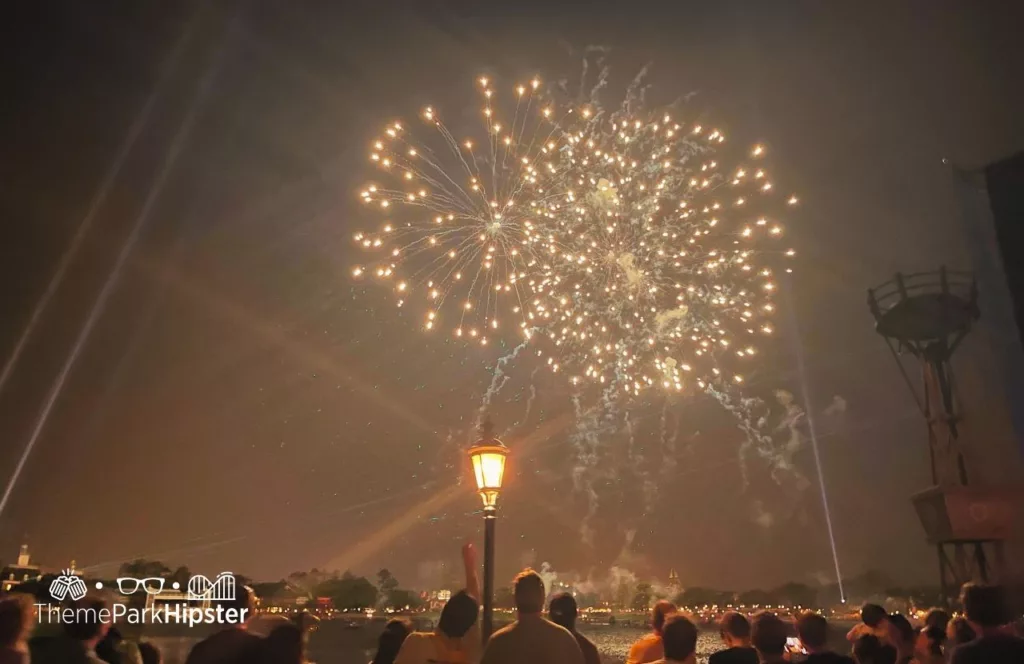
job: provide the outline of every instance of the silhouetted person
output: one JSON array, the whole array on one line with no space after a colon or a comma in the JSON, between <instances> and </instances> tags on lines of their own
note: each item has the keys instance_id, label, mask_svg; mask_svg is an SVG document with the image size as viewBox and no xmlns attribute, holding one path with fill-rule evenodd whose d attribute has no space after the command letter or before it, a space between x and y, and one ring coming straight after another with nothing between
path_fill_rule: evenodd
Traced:
<instances>
[{"instance_id":1,"label":"silhouetted person","mask_svg":"<svg viewBox=\"0 0 1024 664\"><path fill-rule=\"evenodd\" d=\"M868 603L861 608L861 623L853 627L847 635L847 640L852 643L865 634L870 634L876 637L882 645L888 645L895 649L897 648L900 640L895 628L890 622L888 613L884 608L876 604Z\"/></svg>"},{"instance_id":2,"label":"silhouetted person","mask_svg":"<svg viewBox=\"0 0 1024 664\"><path fill-rule=\"evenodd\" d=\"M518 574L513 585L514 598L517 611L517 620L493 634L485 647L481 664L583 664L583 655L575 638L568 630L544 618L542 614L544 608L545 592L543 581L537 573L529 569Z\"/></svg>"},{"instance_id":3,"label":"silhouetted person","mask_svg":"<svg viewBox=\"0 0 1024 664\"><path fill-rule=\"evenodd\" d=\"M946 632L950 648L956 648L956 647L970 642L977 638L977 634L965 617L960 616L952 619L948 624Z\"/></svg>"},{"instance_id":4,"label":"silhouetted person","mask_svg":"<svg viewBox=\"0 0 1024 664\"><path fill-rule=\"evenodd\" d=\"M897 613L889 616L888 620L893 629L893 635L897 652L897 664L909 664L913 659L916 634L913 627L906 617Z\"/></svg>"},{"instance_id":5,"label":"silhouetted person","mask_svg":"<svg viewBox=\"0 0 1024 664\"><path fill-rule=\"evenodd\" d=\"M549 602L548 615L550 620L556 624L568 630L575 638L583 656L584 664L602 664L599 652L595 645L588 639L577 631L575 627L578 613L578 608L575 598L569 592L562 592L553 596Z\"/></svg>"},{"instance_id":6,"label":"silhouetted person","mask_svg":"<svg viewBox=\"0 0 1024 664\"><path fill-rule=\"evenodd\" d=\"M853 645L853 653L856 664L895 664L897 657L897 650L892 646L884 643L875 635L866 633L856 639Z\"/></svg>"},{"instance_id":7,"label":"silhouetted person","mask_svg":"<svg viewBox=\"0 0 1024 664\"><path fill-rule=\"evenodd\" d=\"M664 651L664 659L657 660L655 664L695 664L696 660L695 652L698 633L696 626L686 617L680 614L669 615L662 627L662 640Z\"/></svg>"},{"instance_id":8,"label":"silhouetted person","mask_svg":"<svg viewBox=\"0 0 1024 664\"><path fill-rule=\"evenodd\" d=\"M246 628L246 622L253 614L255 607L255 596L251 588L238 585L234 599L217 602L225 611L233 610L231 614L236 618L235 622L219 625L219 630L193 646L186 660L186 664L247 664L258 660L262 639L248 632Z\"/></svg>"},{"instance_id":9,"label":"silhouetted person","mask_svg":"<svg viewBox=\"0 0 1024 664\"><path fill-rule=\"evenodd\" d=\"M927 613L924 620L924 627L936 627L945 632L950 621L950 614L945 609L937 608L932 608Z\"/></svg>"},{"instance_id":10,"label":"silhouetted person","mask_svg":"<svg viewBox=\"0 0 1024 664\"><path fill-rule=\"evenodd\" d=\"M1001 586L967 583L963 588L962 595L965 617L978 636L974 641L956 647L951 658L951 664L1004 664L1024 662L1024 640L1011 633L1007 627L1009 620L1004 590Z\"/></svg>"},{"instance_id":11,"label":"silhouetted person","mask_svg":"<svg viewBox=\"0 0 1024 664\"><path fill-rule=\"evenodd\" d=\"M642 637L631 646L627 659L625 664L644 664L664 658L664 653L661 635L661 631L668 616L676 612L676 606L667 600L661 600L655 603L651 613L650 624L652 631Z\"/></svg>"},{"instance_id":12,"label":"silhouetted person","mask_svg":"<svg viewBox=\"0 0 1024 664\"><path fill-rule=\"evenodd\" d=\"M712 654L708 660L709 664L758 664L758 655L751 645L750 636L751 629L750 624L746 617L736 611L729 611L724 614L719 622L719 632L726 649Z\"/></svg>"},{"instance_id":13,"label":"silhouetted person","mask_svg":"<svg viewBox=\"0 0 1024 664\"><path fill-rule=\"evenodd\" d=\"M30 595L18 594L12 594L0 600L0 664L27 664L29 660L29 653L27 640L32 628L34 599Z\"/></svg>"},{"instance_id":14,"label":"silhouetted person","mask_svg":"<svg viewBox=\"0 0 1024 664\"><path fill-rule=\"evenodd\" d=\"M946 637L945 631L937 625L930 626L926 625L917 632L914 650L914 664L945 664L946 660L943 648Z\"/></svg>"},{"instance_id":15,"label":"silhouetted person","mask_svg":"<svg viewBox=\"0 0 1024 664\"><path fill-rule=\"evenodd\" d=\"M122 664L122 657L119 648L123 638L116 626L111 626L102 640L96 645L95 652L99 658L108 664Z\"/></svg>"},{"instance_id":16,"label":"silhouetted person","mask_svg":"<svg viewBox=\"0 0 1024 664\"><path fill-rule=\"evenodd\" d=\"M437 628L432 632L413 632L405 638L394 661L398 664L426 664L435 663L476 664L480 661L481 637L478 624L479 605L477 600L480 596L475 551L472 545L467 543L462 547L462 553L466 578L466 589L455 593L446 603L439 618Z\"/></svg>"},{"instance_id":17,"label":"silhouetted person","mask_svg":"<svg viewBox=\"0 0 1024 664\"><path fill-rule=\"evenodd\" d=\"M274 629L280 626L291 622L287 616L279 614L260 613L246 621L246 631L251 635L262 638L266 638Z\"/></svg>"},{"instance_id":18,"label":"silhouetted person","mask_svg":"<svg viewBox=\"0 0 1024 664\"><path fill-rule=\"evenodd\" d=\"M95 650L98 657L109 664L141 664L141 656L135 643L125 640L117 626L111 625L103 639L97 645Z\"/></svg>"},{"instance_id":19,"label":"silhouetted person","mask_svg":"<svg viewBox=\"0 0 1024 664\"><path fill-rule=\"evenodd\" d=\"M142 664L162 664L162 658L160 650L153 644L147 641L143 641L138 644Z\"/></svg>"},{"instance_id":20,"label":"silhouetted person","mask_svg":"<svg viewBox=\"0 0 1024 664\"><path fill-rule=\"evenodd\" d=\"M751 642L757 653L759 660L762 664L772 664L786 661L786 645L789 632L787 625L773 613L763 611L758 613L753 617L751 629Z\"/></svg>"},{"instance_id":21,"label":"silhouetted person","mask_svg":"<svg viewBox=\"0 0 1024 664\"><path fill-rule=\"evenodd\" d=\"M809 611L804 611L798 618L796 624L797 635L806 654L803 661L809 664L853 664L853 659L832 651L828 647L828 622L822 615Z\"/></svg>"},{"instance_id":22,"label":"silhouetted person","mask_svg":"<svg viewBox=\"0 0 1024 664\"><path fill-rule=\"evenodd\" d=\"M413 631L409 622L405 620L396 618L389 621L386 625L378 640L378 647L375 655L369 664L393 664L405 640Z\"/></svg>"},{"instance_id":23,"label":"silhouetted person","mask_svg":"<svg viewBox=\"0 0 1024 664\"><path fill-rule=\"evenodd\" d=\"M111 619L109 606L101 597L88 596L70 604L68 608L74 612L74 620L63 620L62 627L63 634L59 636L34 639L30 642L31 660L34 664L105 664L96 654L95 647L105 636Z\"/></svg>"},{"instance_id":24,"label":"silhouetted person","mask_svg":"<svg viewBox=\"0 0 1024 664\"><path fill-rule=\"evenodd\" d=\"M262 642L259 662L263 664L303 664L305 660L305 641L301 627L290 622L274 628L268 636Z\"/></svg>"}]
</instances>

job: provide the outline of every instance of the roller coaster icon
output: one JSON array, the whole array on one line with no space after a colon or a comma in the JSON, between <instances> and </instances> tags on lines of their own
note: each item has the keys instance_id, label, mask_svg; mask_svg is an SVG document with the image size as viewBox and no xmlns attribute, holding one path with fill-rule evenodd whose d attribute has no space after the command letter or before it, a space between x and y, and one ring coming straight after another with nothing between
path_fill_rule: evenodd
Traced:
<instances>
[{"instance_id":1,"label":"roller coaster icon","mask_svg":"<svg viewBox=\"0 0 1024 664\"><path fill-rule=\"evenodd\" d=\"M187 596L189 600L202 601L233 601L236 597L236 581L234 575L230 572L221 572L213 582L203 575L195 575L190 578L187 585Z\"/></svg>"}]
</instances>

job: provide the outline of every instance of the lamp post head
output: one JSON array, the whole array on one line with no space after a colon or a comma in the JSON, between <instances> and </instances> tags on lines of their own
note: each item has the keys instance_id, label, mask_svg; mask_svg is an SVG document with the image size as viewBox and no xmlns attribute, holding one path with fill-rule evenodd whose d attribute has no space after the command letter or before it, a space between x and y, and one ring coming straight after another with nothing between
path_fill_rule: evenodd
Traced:
<instances>
[{"instance_id":1,"label":"lamp post head","mask_svg":"<svg viewBox=\"0 0 1024 664\"><path fill-rule=\"evenodd\" d=\"M472 463L476 484L483 503L485 512L488 516L492 516L496 508L497 499L502 486L505 464L508 453L508 448L494 436L494 426L489 417L485 417L479 428L481 438L469 449L469 455Z\"/></svg>"}]
</instances>

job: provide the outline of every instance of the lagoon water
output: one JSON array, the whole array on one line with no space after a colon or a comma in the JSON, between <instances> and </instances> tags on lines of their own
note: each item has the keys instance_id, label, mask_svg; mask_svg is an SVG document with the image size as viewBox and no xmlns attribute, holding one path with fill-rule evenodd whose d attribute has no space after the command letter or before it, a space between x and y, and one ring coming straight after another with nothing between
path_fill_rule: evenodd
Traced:
<instances>
[{"instance_id":1,"label":"lagoon water","mask_svg":"<svg viewBox=\"0 0 1024 664\"><path fill-rule=\"evenodd\" d=\"M374 654L377 638L383 628L384 620L378 620L353 628L346 620L333 620L320 623L310 640L309 659L317 664L367 664ZM621 626L582 625L580 631L595 643L602 656L603 664L623 664L631 644L645 632L640 626ZM147 638L162 649L164 664L184 664L188 651L196 640L195 636L162 636ZM700 632L697 645L698 662L704 664L710 655L723 647L717 630L707 629ZM848 647L843 636L850 625L836 623L833 627L830 638L833 648L839 651L846 651Z\"/></svg>"},{"instance_id":2,"label":"lagoon water","mask_svg":"<svg viewBox=\"0 0 1024 664\"><path fill-rule=\"evenodd\" d=\"M357 629L348 629L339 621L331 621L322 624L317 632L311 637L309 657L315 664L366 664L372 657L378 630L368 627ZM582 632L595 643L602 655L604 664L622 664L625 660L629 647L643 632L641 628L627 627L586 626ZM185 658L195 639L186 637L157 637L150 640L162 649L165 664L184 664ZM709 654L721 648L721 643L716 632L706 631L700 634L698 642L698 662L706 662Z\"/></svg>"},{"instance_id":3,"label":"lagoon water","mask_svg":"<svg viewBox=\"0 0 1024 664\"><path fill-rule=\"evenodd\" d=\"M635 628L599 627L588 627L579 631L596 644L601 654L604 664L621 664L625 661L630 645L643 634L643 630ZM723 647L718 633L713 631L701 631L698 637L697 650L698 662L705 663L709 655Z\"/></svg>"}]
</instances>

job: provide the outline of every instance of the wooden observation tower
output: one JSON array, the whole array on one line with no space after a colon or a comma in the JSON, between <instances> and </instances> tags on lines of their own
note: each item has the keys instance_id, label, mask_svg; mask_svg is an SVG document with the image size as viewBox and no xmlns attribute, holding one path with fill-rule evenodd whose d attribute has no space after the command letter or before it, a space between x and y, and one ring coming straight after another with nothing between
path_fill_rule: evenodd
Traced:
<instances>
[{"instance_id":1,"label":"wooden observation tower","mask_svg":"<svg viewBox=\"0 0 1024 664\"><path fill-rule=\"evenodd\" d=\"M947 271L944 267L935 272L897 275L891 280L868 291L868 304L876 322L876 331L884 338L926 421L931 472L933 486L913 496L912 500L929 542L937 548L943 601L955 600L960 587L965 581L993 581L1003 568L1003 545L1011 523L1010 502L1006 495L971 483L959 430L961 416L957 409L955 383L950 359L979 317L977 285L971 273ZM921 376L919 387L903 360L908 354Z\"/></svg>"}]
</instances>

